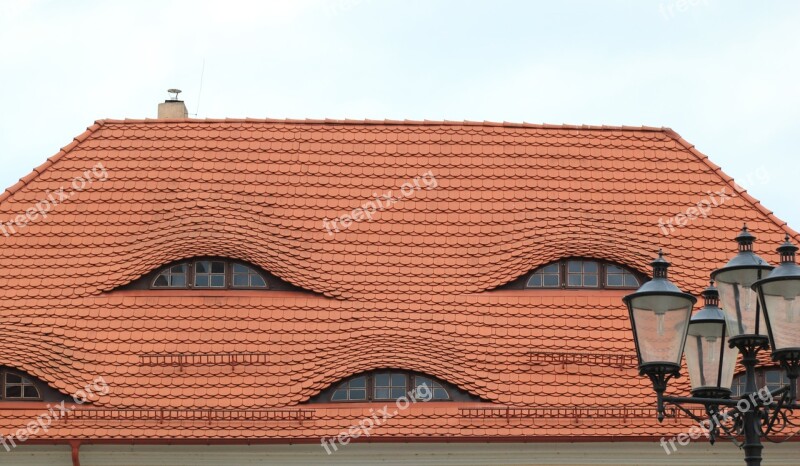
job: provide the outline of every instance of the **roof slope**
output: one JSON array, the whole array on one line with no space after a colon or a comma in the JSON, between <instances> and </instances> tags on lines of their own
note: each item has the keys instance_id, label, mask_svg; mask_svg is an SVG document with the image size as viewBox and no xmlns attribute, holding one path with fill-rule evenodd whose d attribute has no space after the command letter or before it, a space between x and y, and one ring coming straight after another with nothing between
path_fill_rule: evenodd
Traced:
<instances>
[{"instance_id":1,"label":"roof slope","mask_svg":"<svg viewBox=\"0 0 800 466\"><path fill-rule=\"evenodd\" d=\"M0 363L27 371L69 394L101 374L112 388L95 406L117 409L256 410L295 407L338 379L371 368L399 367L435 375L501 406L615 408L615 396L639 396L649 408L651 390L629 362L614 363L613 355L631 356L633 348L620 292L489 291L542 264L566 256L585 255L619 262L644 272L659 246L670 252L673 280L687 291L699 293L710 271L726 261L736 246L731 240L744 221L759 238L756 250L766 258L788 229L703 156L669 129L474 123L239 120L102 120L0 197L0 223L7 223L63 187L70 196L10 235L0 237ZM111 291L172 260L203 255L225 256L251 262L294 284L322 294L236 292L232 294ZM485 435L526 436L540 431L543 413L530 411L514 428L502 414L473 424L456 403L426 409L382 433L386 436ZM171 428L170 437L311 437L334 434L362 418L366 407L314 406L302 429L237 427L235 416L203 430ZM105 438L114 419L96 413L40 436ZM322 221L350 213L388 191L402 200L330 235ZM621 421L621 416L562 430L566 436L641 436L643 432ZM707 211L672 231L658 226L700 202ZM107 176L76 190L72 181L100 162ZM400 187L427 173L427 182L405 198ZM0 426L15 427L21 412L2 410ZM113 437L140 437L156 431L115 429ZM439 419L440 431L421 430L421 418ZM561 353L571 353L569 363L552 363ZM555 424L570 417L550 416Z\"/></svg>"}]
</instances>

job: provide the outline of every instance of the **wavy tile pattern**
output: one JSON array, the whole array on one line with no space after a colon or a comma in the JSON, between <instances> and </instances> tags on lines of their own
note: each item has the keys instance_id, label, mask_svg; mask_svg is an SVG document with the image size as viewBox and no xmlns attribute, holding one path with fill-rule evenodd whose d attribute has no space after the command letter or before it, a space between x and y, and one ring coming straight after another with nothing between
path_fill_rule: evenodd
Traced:
<instances>
[{"instance_id":1,"label":"wavy tile pattern","mask_svg":"<svg viewBox=\"0 0 800 466\"><path fill-rule=\"evenodd\" d=\"M797 234L736 185L718 167L669 129L460 122L293 120L102 120L0 196L0 222L5 225L62 187L73 195L7 236L0 234L0 364L22 369L69 395L102 374L112 392L36 438L240 438L311 439L336 434L369 414L369 405L303 405L329 385L356 372L395 366L437 376L492 403L417 404L377 430L372 437L536 437L547 427L548 435L570 437L645 437L656 422L651 414L619 413L621 398L633 408L651 409L652 390L630 364L596 362L629 359L634 350L620 291L503 291L493 290L537 266L565 256L584 255L619 262L645 273L656 249L668 250L673 280L686 291L700 293L710 271L725 262L736 247L732 240L744 221L759 238L757 252L774 262L773 248L787 232L797 240ZM201 255L224 256L251 262L294 284L314 292L201 292L123 291L115 289L170 261ZM401 186L429 171L436 184L330 236L321 222L346 214L390 189L398 197ZM10 433L42 410L29 406L0 408L0 432ZM720 204L665 236L659 224L711 198ZM108 175L76 192L72 182L100 162ZM517 414L475 414L485 407L518 407ZM688 420L674 419L667 429L684 430ZM303 408L302 415L278 415L276 410ZM685 378L670 389L678 393L688 388Z\"/></svg>"}]
</instances>

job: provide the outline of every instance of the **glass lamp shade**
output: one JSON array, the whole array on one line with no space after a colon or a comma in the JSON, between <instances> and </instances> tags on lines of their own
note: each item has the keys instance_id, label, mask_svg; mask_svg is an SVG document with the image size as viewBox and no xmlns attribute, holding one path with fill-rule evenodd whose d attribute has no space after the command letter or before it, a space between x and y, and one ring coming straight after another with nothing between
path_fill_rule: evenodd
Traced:
<instances>
[{"instance_id":1,"label":"glass lamp shade","mask_svg":"<svg viewBox=\"0 0 800 466\"><path fill-rule=\"evenodd\" d=\"M787 234L786 242L778 248L781 259L781 264L765 278L755 283L753 287L757 292L761 300L761 304L765 310L766 320L769 332L769 337L774 359L784 359L788 357L795 360L800 359L800 268L795 262L795 253L798 248L789 242Z\"/></svg>"},{"instance_id":2,"label":"glass lamp shade","mask_svg":"<svg viewBox=\"0 0 800 466\"><path fill-rule=\"evenodd\" d=\"M753 252L753 244L755 237L747 231L746 225L736 239L739 244L739 253L723 267L713 272L711 277L716 283L722 307L730 324L730 336L751 335L767 338L767 333L766 323L757 294L752 288L753 283L766 276L774 268Z\"/></svg>"},{"instance_id":3,"label":"glass lamp shade","mask_svg":"<svg viewBox=\"0 0 800 466\"><path fill-rule=\"evenodd\" d=\"M692 295L681 292L676 286L667 279L667 269L669 265L660 251L659 256L652 264L654 269L653 279L645 283L635 292L622 298L629 311L639 363L640 371L659 369L665 372L679 372L680 365L693 305L697 300Z\"/></svg>"},{"instance_id":4,"label":"glass lamp shade","mask_svg":"<svg viewBox=\"0 0 800 466\"><path fill-rule=\"evenodd\" d=\"M739 350L728 345L729 329L724 312L718 307L719 299L718 291L711 285L702 293L705 300L705 306L692 316L690 321L684 354L686 358L692 391L693 395L703 397L729 397L731 392L731 386Z\"/></svg>"}]
</instances>

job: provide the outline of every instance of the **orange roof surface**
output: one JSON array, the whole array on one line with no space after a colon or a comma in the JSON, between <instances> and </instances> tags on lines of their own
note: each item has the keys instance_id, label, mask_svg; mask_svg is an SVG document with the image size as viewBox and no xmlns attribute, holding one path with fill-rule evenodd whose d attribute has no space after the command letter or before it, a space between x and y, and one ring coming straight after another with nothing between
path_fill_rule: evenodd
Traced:
<instances>
[{"instance_id":1,"label":"orange roof surface","mask_svg":"<svg viewBox=\"0 0 800 466\"><path fill-rule=\"evenodd\" d=\"M581 255L622 263L643 273L660 246L670 254L672 281L696 295L706 286L709 272L725 263L736 249L732 239L745 221L757 238L756 251L772 263L784 233L799 236L739 187L715 165L670 129L460 122L247 120L101 120L0 197L0 224L6 224L64 186L71 196L0 240L0 364L26 371L68 395L102 375L111 392L31 439L204 439L313 441L336 434L368 416L375 404L303 404L339 379L374 368L395 367L434 375L490 402L419 402L373 431L370 439L462 437L633 439L684 431L689 419L669 418L658 428L650 382L637 375L632 338L620 290L494 290L538 266L563 257ZM115 290L172 261L197 256L223 256L251 262L311 292ZM322 220L337 218L425 173L435 177L436 187L421 190L332 235L323 227ZM9 434L42 412L43 403L11 403L0 408L0 433ZM673 230L658 226L702 201L709 210ZM100 162L108 175L76 191L72 182ZM687 378L670 386L672 394L687 393Z\"/></svg>"}]
</instances>

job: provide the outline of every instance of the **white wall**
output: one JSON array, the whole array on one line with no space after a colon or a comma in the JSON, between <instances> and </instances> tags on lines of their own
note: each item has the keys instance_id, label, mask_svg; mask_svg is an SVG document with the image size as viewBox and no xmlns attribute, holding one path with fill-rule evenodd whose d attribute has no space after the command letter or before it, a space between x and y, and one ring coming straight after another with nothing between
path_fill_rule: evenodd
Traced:
<instances>
[{"instance_id":1,"label":"white wall","mask_svg":"<svg viewBox=\"0 0 800 466\"><path fill-rule=\"evenodd\" d=\"M487 444L471 443L351 444L328 456L320 445L252 445L200 446L124 445L82 445L80 451L81 466L219 466L367 465L371 466L416 465L486 466L559 465L681 466L690 465L744 465L744 453L729 442L721 441L715 446L698 441L667 455L659 443L528 443L501 443ZM10 454L0 450L0 465L27 466L71 466L70 449L66 446L21 445ZM800 442L791 442L782 445L766 444L764 451L764 466L795 466L800 463Z\"/></svg>"}]
</instances>

